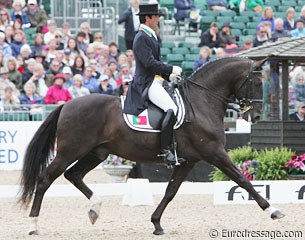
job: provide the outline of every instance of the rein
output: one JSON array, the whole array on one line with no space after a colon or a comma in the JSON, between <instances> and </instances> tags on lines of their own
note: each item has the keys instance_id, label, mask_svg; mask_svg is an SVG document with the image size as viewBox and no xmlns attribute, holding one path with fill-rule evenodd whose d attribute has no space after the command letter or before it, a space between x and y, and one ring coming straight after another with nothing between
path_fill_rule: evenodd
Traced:
<instances>
[{"instance_id":1,"label":"rein","mask_svg":"<svg viewBox=\"0 0 305 240\"><path fill-rule=\"evenodd\" d=\"M236 92L237 93L245 84L246 86L246 96L240 100L236 101L231 99L232 98L225 97L221 95L216 93L208 88L196 82L191 79L186 80L200 88L205 90L211 95L223 102L225 104L231 103L239 105L239 109L238 109L234 107L230 107L234 110L243 114L249 111L253 108L253 103L262 103L262 99L249 99L250 91L252 91L252 87L251 89L250 86L252 83L252 75L254 71L253 70L253 61L251 61L250 64L250 68L245 80L242 83L238 88Z\"/></svg>"}]
</instances>

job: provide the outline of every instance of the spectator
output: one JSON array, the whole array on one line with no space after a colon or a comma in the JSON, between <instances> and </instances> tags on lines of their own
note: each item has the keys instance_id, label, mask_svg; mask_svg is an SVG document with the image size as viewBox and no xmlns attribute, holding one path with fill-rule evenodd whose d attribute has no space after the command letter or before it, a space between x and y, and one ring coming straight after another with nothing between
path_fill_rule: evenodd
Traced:
<instances>
[{"instance_id":1,"label":"spectator","mask_svg":"<svg viewBox=\"0 0 305 240\"><path fill-rule=\"evenodd\" d=\"M268 33L267 30L266 26L262 23L260 23L258 27L258 31L257 29L256 35L253 41L253 46L256 47L262 45L268 41L269 41Z\"/></svg>"},{"instance_id":2,"label":"spectator","mask_svg":"<svg viewBox=\"0 0 305 240\"><path fill-rule=\"evenodd\" d=\"M35 104L43 104L44 102L43 97L39 96L36 92L36 88L35 84L31 82L26 82L23 88L24 89L24 93L19 97L20 103L20 104L24 104L31 105L30 109L36 108Z\"/></svg>"},{"instance_id":3,"label":"spectator","mask_svg":"<svg viewBox=\"0 0 305 240\"><path fill-rule=\"evenodd\" d=\"M80 74L76 74L73 78L73 85L69 87L68 91L69 91L73 99L80 97L85 96L90 94L90 92L87 88L83 87L83 83L82 76Z\"/></svg>"},{"instance_id":4,"label":"spectator","mask_svg":"<svg viewBox=\"0 0 305 240\"><path fill-rule=\"evenodd\" d=\"M264 7L264 1L262 0L230 0L229 3L229 8L239 13L240 13L246 10L259 13L263 11Z\"/></svg>"},{"instance_id":5,"label":"spectator","mask_svg":"<svg viewBox=\"0 0 305 240\"><path fill-rule=\"evenodd\" d=\"M78 32L76 39L77 48L83 52L84 53L85 53L89 45L85 41L86 34L83 32Z\"/></svg>"},{"instance_id":6,"label":"spectator","mask_svg":"<svg viewBox=\"0 0 305 240\"><path fill-rule=\"evenodd\" d=\"M25 61L26 62L21 61L20 65L24 66L24 70L22 74L22 80L23 86L33 75L34 68L36 64L36 63L35 59L31 58L29 60Z\"/></svg>"},{"instance_id":7,"label":"spectator","mask_svg":"<svg viewBox=\"0 0 305 240\"><path fill-rule=\"evenodd\" d=\"M222 58L225 57L226 53L224 49L220 47L216 49L215 52L216 59Z\"/></svg>"},{"instance_id":8,"label":"spectator","mask_svg":"<svg viewBox=\"0 0 305 240\"><path fill-rule=\"evenodd\" d=\"M25 5L25 1L23 0L14 0L13 5L13 10L11 12L11 19L14 23L18 17L21 21L21 27L22 29L31 27L31 24L26 13L26 12L23 11L23 9Z\"/></svg>"},{"instance_id":9,"label":"spectator","mask_svg":"<svg viewBox=\"0 0 305 240\"><path fill-rule=\"evenodd\" d=\"M65 78L65 82L63 86L63 87L67 89L73 85L73 74L70 67L69 66L65 66L62 71L62 75L63 74Z\"/></svg>"},{"instance_id":10,"label":"spectator","mask_svg":"<svg viewBox=\"0 0 305 240\"><path fill-rule=\"evenodd\" d=\"M49 65L45 60L45 54L42 52L36 52L34 56L33 57L37 63L41 63L44 67L45 70L48 70L49 66Z\"/></svg>"},{"instance_id":11,"label":"spectator","mask_svg":"<svg viewBox=\"0 0 305 240\"><path fill-rule=\"evenodd\" d=\"M51 81L47 79L45 73L43 65L39 63L36 63L34 66L33 73L32 77L27 81L30 82L34 83L34 84L36 88L36 93L40 96L44 97L47 93L48 89L49 88L47 87L51 85Z\"/></svg>"},{"instance_id":12,"label":"spectator","mask_svg":"<svg viewBox=\"0 0 305 240\"><path fill-rule=\"evenodd\" d=\"M5 27L5 42L9 44L11 44L13 42L14 38L14 30L12 26L8 25Z\"/></svg>"},{"instance_id":13,"label":"spectator","mask_svg":"<svg viewBox=\"0 0 305 240\"><path fill-rule=\"evenodd\" d=\"M87 56L88 60L93 59L95 59L97 55L95 51L95 50L92 45L89 45L87 49L86 50L86 58Z\"/></svg>"},{"instance_id":14,"label":"spectator","mask_svg":"<svg viewBox=\"0 0 305 240\"><path fill-rule=\"evenodd\" d=\"M90 25L88 22L82 22L80 25L80 32L81 32L85 33L84 40L84 44L85 42L88 46L91 43L93 43L93 36L91 32Z\"/></svg>"},{"instance_id":15,"label":"spectator","mask_svg":"<svg viewBox=\"0 0 305 240\"><path fill-rule=\"evenodd\" d=\"M138 31L140 23L139 21L139 17L137 15L139 12L139 8L140 0L131 0L130 3L130 7L126 10L124 11L123 15L119 18L118 22L119 24L124 23L125 32L124 34L126 49L132 49L133 45L133 41L137 31Z\"/></svg>"},{"instance_id":16,"label":"spectator","mask_svg":"<svg viewBox=\"0 0 305 240\"><path fill-rule=\"evenodd\" d=\"M96 41L99 42L103 43L103 38L104 40L102 33L100 32L95 32L94 35L94 39L93 39L95 43Z\"/></svg>"},{"instance_id":17,"label":"spectator","mask_svg":"<svg viewBox=\"0 0 305 240\"><path fill-rule=\"evenodd\" d=\"M293 30L296 29L295 12L295 11L293 7L289 7L286 11L286 16L284 20L284 30L288 31L289 33Z\"/></svg>"},{"instance_id":18,"label":"spectator","mask_svg":"<svg viewBox=\"0 0 305 240\"><path fill-rule=\"evenodd\" d=\"M198 59L194 61L193 66L193 70L195 71L201 67L201 66L205 64L210 60L210 55L211 57L212 52L210 48L206 46L204 46L200 48L199 57Z\"/></svg>"},{"instance_id":19,"label":"spectator","mask_svg":"<svg viewBox=\"0 0 305 240\"><path fill-rule=\"evenodd\" d=\"M20 55L23 61L28 60L30 57L32 53L32 51L29 45L27 44L25 44L21 47L20 51Z\"/></svg>"},{"instance_id":20,"label":"spectator","mask_svg":"<svg viewBox=\"0 0 305 240\"><path fill-rule=\"evenodd\" d=\"M69 49L64 49L64 57L63 62L66 66L70 66L70 67L74 64L74 60L70 57L71 55L71 50Z\"/></svg>"},{"instance_id":21,"label":"spectator","mask_svg":"<svg viewBox=\"0 0 305 240\"><path fill-rule=\"evenodd\" d=\"M135 73L135 60L133 50L129 49L126 52L127 60L129 67L130 70L133 76Z\"/></svg>"},{"instance_id":22,"label":"spectator","mask_svg":"<svg viewBox=\"0 0 305 240\"><path fill-rule=\"evenodd\" d=\"M97 61L94 59L90 59L89 62L89 66L91 67L92 71L92 76L97 79L100 79L98 78L102 75L97 71Z\"/></svg>"},{"instance_id":23,"label":"spectator","mask_svg":"<svg viewBox=\"0 0 305 240\"><path fill-rule=\"evenodd\" d=\"M0 96L2 96L4 95L4 91L6 87L11 87L13 90L15 95L18 96L20 94L14 83L10 81L8 77L9 77L9 72L7 67L5 66L0 68Z\"/></svg>"},{"instance_id":24,"label":"spectator","mask_svg":"<svg viewBox=\"0 0 305 240\"><path fill-rule=\"evenodd\" d=\"M296 93L297 101L303 102L304 100L305 102L305 90L304 77L304 73L302 72L298 73L297 73L293 80L294 88Z\"/></svg>"},{"instance_id":25,"label":"spectator","mask_svg":"<svg viewBox=\"0 0 305 240\"><path fill-rule=\"evenodd\" d=\"M22 21L20 17L17 17L13 23L12 28L13 26L14 31L18 30L22 30Z\"/></svg>"},{"instance_id":26,"label":"spectator","mask_svg":"<svg viewBox=\"0 0 305 240\"><path fill-rule=\"evenodd\" d=\"M270 22L271 26L271 32L274 31L274 13L271 7L267 7L267 5L263 11L262 16L262 18L261 18L259 23L268 22Z\"/></svg>"},{"instance_id":27,"label":"spectator","mask_svg":"<svg viewBox=\"0 0 305 240\"><path fill-rule=\"evenodd\" d=\"M113 95L113 89L111 85L110 83L109 85L109 80L107 75L101 75L101 76L98 80L99 84L95 86L94 91L93 89L93 93L105 94L109 95Z\"/></svg>"},{"instance_id":28,"label":"spectator","mask_svg":"<svg viewBox=\"0 0 305 240\"><path fill-rule=\"evenodd\" d=\"M47 16L46 12L37 5L37 0L28 0L28 7L26 13L28 17L31 24L31 27L35 29L37 33L43 33L48 32L43 28L46 28L47 24Z\"/></svg>"},{"instance_id":29,"label":"spectator","mask_svg":"<svg viewBox=\"0 0 305 240\"><path fill-rule=\"evenodd\" d=\"M5 33L1 32L0 33L0 50L3 54L3 60L5 61L10 57L12 56L12 50L10 46L10 45L5 42Z\"/></svg>"},{"instance_id":30,"label":"spectator","mask_svg":"<svg viewBox=\"0 0 305 240\"><path fill-rule=\"evenodd\" d=\"M5 65L4 56L3 52L0 51L0 67L3 67Z\"/></svg>"},{"instance_id":31,"label":"spectator","mask_svg":"<svg viewBox=\"0 0 305 240\"><path fill-rule=\"evenodd\" d=\"M122 96L120 95L126 96L130 82L134 79L128 78L123 78L122 84L116 89L116 93L114 93L118 96Z\"/></svg>"},{"instance_id":32,"label":"spectator","mask_svg":"<svg viewBox=\"0 0 305 240\"><path fill-rule=\"evenodd\" d=\"M99 55L96 71L97 71L101 74L104 74L104 70L107 68L107 63L106 59L102 54L100 57Z\"/></svg>"},{"instance_id":33,"label":"spectator","mask_svg":"<svg viewBox=\"0 0 305 240\"><path fill-rule=\"evenodd\" d=\"M296 112L293 113L289 115L289 119L295 121L304 121L305 119L305 102L299 102L298 104L297 102L297 107Z\"/></svg>"},{"instance_id":34,"label":"spectator","mask_svg":"<svg viewBox=\"0 0 305 240\"><path fill-rule=\"evenodd\" d=\"M56 48L56 42L55 37L54 39L50 39L50 41L48 43L46 49L45 47L46 52L45 61L49 63L54 59L55 59L57 51Z\"/></svg>"},{"instance_id":35,"label":"spectator","mask_svg":"<svg viewBox=\"0 0 305 240\"><path fill-rule=\"evenodd\" d=\"M122 68L120 67L123 65L128 65L128 60L126 54L122 53L124 54L120 54L120 56L118 58L118 65L117 63L118 67L118 69L121 73Z\"/></svg>"},{"instance_id":36,"label":"spectator","mask_svg":"<svg viewBox=\"0 0 305 240\"><path fill-rule=\"evenodd\" d=\"M196 10L196 8L193 2L193 0L174 0L174 4L176 11L174 18L178 21L186 19L188 19L193 21L197 21L196 16L192 16Z\"/></svg>"},{"instance_id":37,"label":"spectator","mask_svg":"<svg viewBox=\"0 0 305 240\"><path fill-rule=\"evenodd\" d=\"M14 110L15 108L13 107L17 107L19 104L20 103L17 94L16 96L13 89L14 88L10 86L6 86L4 90L4 95L1 95L4 97L1 97L1 105L2 105L4 110L8 111L10 110Z\"/></svg>"},{"instance_id":38,"label":"spectator","mask_svg":"<svg viewBox=\"0 0 305 240\"><path fill-rule=\"evenodd\" d=\"M228 4L226 0L207 0L206 3L209 10L216 11L226 11L227 9L227 4Z\"/></svg>"},{"instance_id":39,"label":"spectator","mask_svg":"<svg viewBox=\"0 0 305 240\"><path fill-rule=\"evenodd\" d=\"M53 79L53 85L50 87L49 88L45 97L44 100L46 104L63 104L71 100L73 98L72 97L69 91L63 87L64 81L65 83L65 77L62 75L64 74L56 74Z\"/></svg>"},{"instance_id":40,"label":"spectator","mask_svg":"<svg viewBox=\"0 0 305 240\"><path fill-rule=\"evenodd\" d=\"M292 37L296 37L305 36L305 28L304 30L305 23L302 19L298 19L296 22L296 29L295 29L290 32L290 36Z\"/></svg>"},{"instance_id":41,"label":"spectator","mask_svg":"<svg viewBox=\"0 0 305 240\"><path fill-rule=\"evenodd\" d=\"M43 35L41 33L37 33L35 36L33 43L29 46L31 46L32 54L32 56L36 55L36 52L42 53L45 48L44 40L43 39Z\"/></svg>"},{"instance_id":42,"label":"spectator","mask_svg":"<svg viewBox=\"0 0 305 240\"><path fill-rule=\"evenodd\" d=\"M25 44L25 34L20 30L15 30L15 33L13 42L11 44L12 54L15 58L16 57L19 55L20 55L20 51L21 47Z\"/></svg>"},{"instance_id":43,"label":"spectator","mask_svg":"<svg viewBox=\"0 0 305 240\"><path fill-rule=\"evenodd\" d=\"M276 20L275 18L275 29L272 33L271 41L272 40L274 42L278 40L283 38L287 38L289 37L289 33L285 30L284 29L284 23L282 19L281 18L277 18Z\"/></svg>"},{"instance_id":44,"label":"spectator","mask_svg":"<svg viewBox=\"0 0 305 240\"><path fill-rule=\"evenodd\" d=\"M233 49L233 48L237 49L238 47L235 42L235 36L233 36L231 32L231 28L230 23L224 23L222 26L222 28L219 34L220 42L219 46L223 48Z\"/></svg>"},{"instance_id":45,"label":"spectator","mask_svg":"<svg viewBox=\"0 0 305 240\"><path fill-rule=\"evenodd\" d=\"M6 61L6 65L9 72L8 73L8 78L11 82L15 84L16 88L21 92L23 89L22 79L22 75L18 72L17 67L17 62L15 58L13 57L11 57Z\"/></svg>"},{"instance_id":46,"label":"spectator","mask_svg":"<svg viewBox=\"0 0 305 240\"><path fill-rule=\"evenodd\" d=\"M61 70L66 66L63 61L64 59L64 55L63 51L56 51L55 54L55 59L59 62L60 66L60 67L59 71L63 71Z\"/></svg>"},{"instance_id":47,"label":"spectator","mask_svg":"<svg viewBox=\"0 0 305 240\"><path fill-rule=\"evenodd\" d=\"M274 86L272 86L272 83L270 73L270 68L268 67L264 67L262 73L263 98L262 109L262 119L265 120L269 120L270 118L271 105L273 97L273 92Z\"/></svg>"},{"instance_id":48,"label":"spectator","mask_svg":"<svg viewBox=\"0 0 305 240\"><path fill-rule=\"evenodd\" d=\"M119 74L119 72L117 68L117 63L113 60L108 63L108 67L111 71L111 77L109 77L109 83L112 85L113 89L116 89L117 85L116 84L116 79L118 78Z\"/></svg>"},{"instance_id":49,"label":"spectator","mask_svg":"<svg viewBox=\"0 0 305 240\"><path fill-rule=\"evenodd\" d=\"M6 26L12 26L13 24L13 20L12 22L8 11L8 10L4 8L0 9L0 31L6 32L5 31Z\"/></svg>"},{"instance_id":50,"label":"spectator","mask_svg":"<svg viewBox=\"0 0 305 240\"><path fill-rule=\"evenodd\" d=\"M67 42L67 47L65 47L71 51L70 56L70 57L73 61L76 57L76 56L80 55L84 58L85 58L85 54L81 51L83 50L78 49L76 39L74 38L69 38Z\"/></svg>"},{"instance_id":51,"label":"spectator","mask_svg":"<svg viewBox=\"0 0 305 240\"><path fill-rule=\"evenodd\" d=\"M115 91L116 87L116 79L113 74L111 69L108 67L104 70L104 75L107 75L108 76L108 80L110 84Z\"/></svg>"},{"instance_id":52,"label":"spectator","mask_svg":"<svg viewBox=\"0 0 305 240\"><path fill-rule=\"evenodd\" d=\"M245 39L244 39L241 49L241 51L245 51L251 49L253 46L253 40L251 38L247 38Z\"/></svg>"},{"instance_id":53,"label":"spectator","mask_svg":"<svg viewBox=\"0 0 305 240\"><path fill-rule=\"evenodd\" d=\"M69 40L72 36L71 31L71 27L69 23L68 22L64 22L62 26L63 38L64 45L66 45L68 41L68 38Z\"/></svg>"},{"instance_id":54,"label":"spectator","mask_svg":"<svg viewBox=\"0 0 305 240\"><path fill-rule=\"evenodd\" d=\"M71 67L73 75L78 74L82 75L85 69L85 61L83 57L81 56L77 56L74 61L74 63L72 67Z\"/></svg>"},{"instance_id":55,"label":"spectator","mask_svg":"<svg viewBox=\"0 0 305 240\"><path fill-rule=\"evenodd\" d=\"M47 24L48 30L48 32L44 34L44 43L47 44L48 44L50 40L55 39L55 34L56 36L55 32L57 31L57 25L55 21L56 20L49 20Z\"/></svg>"},{"instance_id":56,"label":"spectator","mask_svg":"<svg viewBox=\"0 0 305 240\"><path fill-rule=\"evenodd\" d=\"M86 66L84 73L82 74L83 82L83 86L87 88L90 92L91 93L93 92L97 84L97 80L96 78L92 76L92 69L89 65L87 68Z\"/></svg>"},{"instance_id":57,"label":"spectator","mask_svg":"<svg viewBox=\"0 0 305 240\"><path fill-rule=\"evenodd\" d=\"M118 62L118 58L120 54L120 52L118 48L118 45L114 42L110 42L108 46L109 46L109 54L110 58L114 59L117 63Z\"/></svg>"},{"instance_id":58,"label":"spectator","mask_svg":"<svg viewBox=\"0 0 305 240\"><path fill-rule=\"evenodd\" d=\"M127 82L129 82L133 80L133 77L127 64L123 64L121 67L121 72L120 76L116 79L116 85L117 87L121 86L124 81Z\"/></svg>"},{"instance_id":59,"label":"spectator","mask_svg":"<svg viewBox=\"0 0 305 240\"><path fill-rule=\"evenodd\" d=\"M46 72L46 78L49 83L51 83L52 82L55 75L61 72L61 66L62 66L61 62L56 59L53 59L50 64L49 67L49 68Z\"/></svg>"},{"instance_id":60,"label":"spectator","mask_svg":"<svg viewBox=\"0 0 305 240\"><path fill-rule=\"evenodd\" d=\"M201 34L200 42L198 46L200 47L204 46L208 46L210 48L216 48L220 47L220 40L218 28L218 24L214 22L212 22L209 29Z\"/></svg>"}]
</instances>

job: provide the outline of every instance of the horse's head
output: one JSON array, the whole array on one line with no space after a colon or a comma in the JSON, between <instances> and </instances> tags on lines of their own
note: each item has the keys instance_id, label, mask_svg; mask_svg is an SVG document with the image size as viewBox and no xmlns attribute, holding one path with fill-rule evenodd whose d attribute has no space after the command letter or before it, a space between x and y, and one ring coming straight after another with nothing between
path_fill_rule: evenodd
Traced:
<instances>
[{"instance_id":1,"label":"horse's head","mask_svg":"<svg viewBox=\"0 0 305 240\"><path fill-rule=\"evenodd\" d=\"M265 60L260 60L262 61L251 62L250 65L248 74L246 78L241 83L241 84L237 90L235 96L239 101L241 113L241 117L248 121L249 114L253 123L257 122L260 118L261 111L262 105L262 78L261 67Z\"/></svg>"}]
</instances>

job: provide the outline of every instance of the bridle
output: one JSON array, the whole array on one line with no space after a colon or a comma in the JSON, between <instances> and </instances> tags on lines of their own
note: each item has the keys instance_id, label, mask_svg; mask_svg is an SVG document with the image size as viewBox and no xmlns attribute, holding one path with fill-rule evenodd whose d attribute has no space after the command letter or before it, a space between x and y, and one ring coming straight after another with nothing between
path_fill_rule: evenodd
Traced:
<instances>
[{"instance_id":1,"label":"bridle","mask_svg":"<svg viewBox=\"0 0 305 240\"><path fill-rule=\"evenodd\" d=\"M253 83L253 78L252 80L253 73L258 72L260 71L257 71L253 70L253 66L254 62L250 60L250 68L247 75L245 79L237 89L235 95L244 87L246 87L246 96L243 98L239 100L232 100L232 99L221 95L216 93L208 88L196 82L191 79L188 79L187 82L189 82L197 86L202 89L206 90L209 94L215 97L227 105L230 103L235 104L236 104L240 107L238 108L233 107L235 106L230 106L230 108L234 110L243 114L253 109L253 104L256 103L262 103L262 99L255 99L249 98L249 96L253 96L253 89L251 86Z\"/></svg>"}]
</instances>

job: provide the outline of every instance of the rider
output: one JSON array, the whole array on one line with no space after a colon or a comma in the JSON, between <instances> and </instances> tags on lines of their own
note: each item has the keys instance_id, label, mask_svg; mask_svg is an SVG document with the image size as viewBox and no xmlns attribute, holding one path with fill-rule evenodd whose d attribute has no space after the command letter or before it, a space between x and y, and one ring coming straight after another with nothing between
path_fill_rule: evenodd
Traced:
<instances>
[{"instance_id":1,"label":"rider","mask_svg":"<svg viewBox=\"0 0 305 240\"><path fill-rule=\"evenodd\" d=\"M140 26L133 43L133 47L136 63L136 67L134 80L132 81L127 93L123 112L129 114L138 115L147 108L147 100L149 100L160 108L166 113L162 123L161 132L161 145L163 160L167 163L172 164L176 163L176 157L171 150L170 146L173 142L173 128L176 121L177 107L173 101L165 90L162 85L164 78L174 82L177 82L180 78L182 71L181 67L163 63L160 59L160 48L157 37L156 32L158 28L160 13L158 8L158 4L144 4L139 6L140 12L138 13L140 21ZM182 158L177 158L178 163L186 161Z\"/></svg>"}]
</instances>

